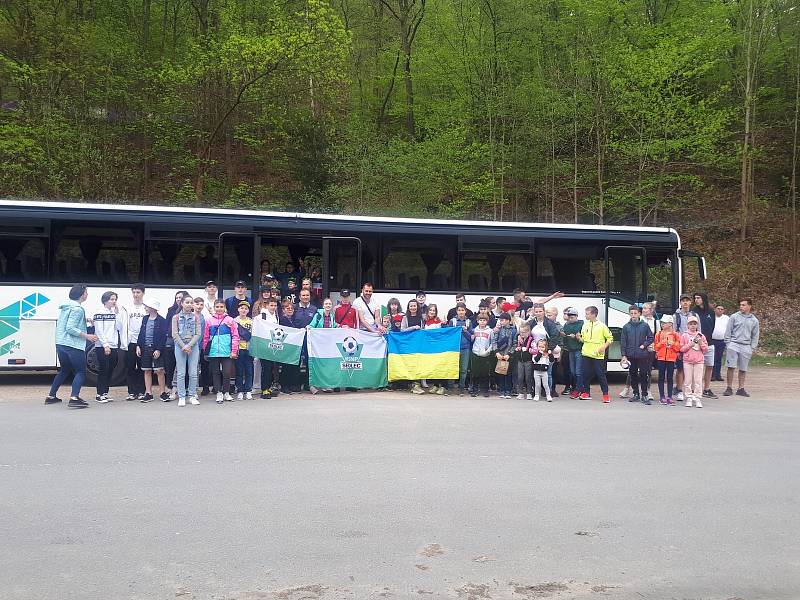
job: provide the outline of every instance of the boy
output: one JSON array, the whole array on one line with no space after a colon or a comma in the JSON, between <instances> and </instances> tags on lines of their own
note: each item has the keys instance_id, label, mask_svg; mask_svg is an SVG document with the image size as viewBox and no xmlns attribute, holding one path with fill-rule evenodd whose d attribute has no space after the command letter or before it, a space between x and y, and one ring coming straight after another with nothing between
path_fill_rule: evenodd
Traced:
<instances>
[{"instance_id":1,"label":"boy","mask_svg":"<svg viewBox=\"0 0 800 600\"><path fill-rule=\"evenodd\" d=\"M133 302L127 309L127 341L122 341L127 347L127 352L125 357L127 376L128 395L126 399L132 401L137 399L142 400L145 396L144 380L140 360L137 354L137 342L142 322L147 312L142 301L145 293L145 288L142 284L136 283L131 288Z\"/></svg>"},{"instance_id":2,"label":"boy","mask_svg":"<svg viewBox=\"0 0 800 600\"><path fill-rule=\"evenodd\" d=\"M496 352L495 356L498 361L505 361L508 365L508 372L504 375L496 374L498 393L499 398L511 399L512 381L512 371L510 361L511 356L517 340L517 330L511 323L511 316L507 313L501 313L498 319L498 323L499 327L493 333L492 344Z\"/></svg>"},{"instance_id":3,"label":"boy","mask_svg":"<svg viewBox=\"0 0 800 600\"><path fill-rule=\"evenodd\" d=\"M460 327L462 334L460 340L459 372L458 387L458 391L459 395L463 395L466 385L467 374L469 366L472 343L469 320L466 315L467 311L465 304L459 303L456 307L456 316L448 321L448 325L452 327Z\"/></svg>"},{"instance_id":4,"label":"boy","mask_svg":"<svg viewBox=\"0 0 800 600\"><path fill-rule=\"evenodd\" d=\"M136 355L141 359L145 391L144 397L139 401L143 403L150 402L154 397L152 393L152 372L156 373L160 393L159 398L164 402L169 402L170 398L165 388L164 358L163 354L169 330L165 318L158 314L160 303L156 298L150 299L145 298L143 302L148 314L143 318L137 341Z\"/></svg>"},{"instance_id":5,"label":"boy","mask_svg":"<svg viewBox=\"0 0 800 600\"><path fill-rule=\"evenodd\" d=\"M230 297L225 300L226 310L229 315L234 319L239 316L239 304L244 301L248 303L249 307L254 301L247 296L247 284L242 279L234 283L234 296Z\"/></svg>"},{"instance_id":6,"label":"boy","mask_svg":"<svg viewBox=\"0 0 800 600\"><path fill-rule=\"evenodd\" d=\"M457 316L458 304L464 304L466 317L468 319L472 317L474 313L466 307L466 303L465 294L462 292L456 294L455 298L456 302L455 306L448 311L447 318L448 323Z\"/></svg>"},{"instance_id":7,"label":"boy","mask_svg":"<svg viewBox=\"0 0 800 600\"><path fill-rule=\"evenodd\" d=\"M760 327L758 319L752 313L752 302L748 297L739 301L739 311L730 317L726 328L725 339L726 346L727 386L723 395L728 396L732 395L732 388L734 372L738 369L738 388L735 395L750 397L744 387L749 363L753 352L758 345L760 334Z\"/></svg>"},{"instance_id":8,"label":"boy","mask_svg":"<svg viewBox=\"0 0 800 600\"><path fill-rule=\"evenodd\" d=\"M692 297L684 293L680 298L680 309L674 314L673 321L673 325L674 331L680 335L688 331L688 316L698 316L690 310L692 303ZM675 367L675 386L678 391L675 395L675 401L684 401L684 373L682 357L679 354Z\"/></svg>"},{"instance_id":9,"label":"boy","mask_svg":"<svg viewBox=\"0 0 800 600\"><path fill-rule=\"evenodd\" d=\"M205 299L204 317L207 319L214 314L214 305L217 299L218 291L218 287L215 281L208 281L205 285L206 298Z\"/></svg>"},{"instance_id":10,"label":"boy","mask_svg":"<svg viewBox=\"0 0 800 600\"><path fill-rule=\"evenodd\" d=\"M597 319L598 309L594 306L589 306L585 311L586 320L577 339L582 342L582 362L581 367L582 379L581 400L591 400L590 387L593 374L597 376L600 384L603 396L603 403L610 403L606 373L605 358L605 352L613 341L613 337L608 327Z\"/></svg>"},{"instance_id":11,"label":"boy","mask_svg":"<svg viewBox=\"0 0 800 600\"><path fill-rule=\"evenodd\" d=\"M340 293L340 304L334 309L334 316L336 321L340 327L356 329L358 328L358 312L353 306L351 302L351 292L347 289L342 289Z\"/></svg>"},{"instance_id":12,"label":"boy","mask_svg":"<svg viewBox=\"0 0 800 600\"><path fill-rule=\"evenodd\" d=\"M423 317L427 316L428 312L428 306L426 303L426 299L427 297L424 291L421 290L417 292L415 297L418 303L419 307L419 314L423 315Z\"/></svg>"},{"instance_id":13,"label":"boy","mask_svg":"<svg viewBox=\"0 0 800 600\"><path fill-rule=\"evenodd\" d=\"M630 363L630 377L633 393L628 402L642 402L647 405L651 404L649 397L649 379L652 362L649 349L654 340L654 336L648 324L641 320L641 313L638 305L629 305L629 311L630 321L623 326L621 337L621 347L622 359Z\"/></svg>"},{"instance_id":14,"label":"boy","mask_svg":"<svg viewBox=\"0 0 800 600\"><path fill-rule=\"evenodd\" d=\"M254 364L249 352L249 342L252 337L252 330L253 324L252 320L249 316L250 310L250 303L245 300L240 300L238 307L238 314L235 320L238 328L239 338L239 349L238 356L235 365L237 400L241 401L246 397L247 401L253 399L252 393L254 372Z\"/></svg>"},{"instance_id":15,"label":"boy","mask_svg":"<svg viewBox=\"0 0 800 600\"><path fill-rule=\"evenodd\" d=\"M582 344L580 340L580 333L584 323L583 321L578 319L578 310L570 306L565 312L567 317L567 321L563 328L563 341L564 349L567 353L567 358L562 360L568 360L570 376L569 387L565 388L565 392L569 389L569 395L571 399L578 399L582 388L581 372L582 360L581 356Z\"/></svg>"},{"instance_id":16,"label":"boy","mask_svg":"<svg viewBox=\"0 0 800 600\"><path fill-rule=\"evenodd\" d=\"M275 362L263 359L260 359L260 374L261 380L260 384L262 390L261 399L269 399L279 394L278 387L274 385L275 379L275 372L278 368ZM260 317L270 323L277 325L280 321L280 316L278 312L278 301L276 297L270 297L267 301L266 306L266 310L260 313Z\"/></svg>"},{"instance_id":17,"label":"boy","mask_svg":"<svg viewBox=\"0 0 800 600\"><path fill-rule=\"evenodd\" d=\"M492 330L488 325L488 316L480 313L477 317L477 326L471 332L472 347L470 360L473 383L472 397L476 397L480 389L484 397L489 397L489 379L491 363L492 339Z\"/></svg>"}]
</instances>

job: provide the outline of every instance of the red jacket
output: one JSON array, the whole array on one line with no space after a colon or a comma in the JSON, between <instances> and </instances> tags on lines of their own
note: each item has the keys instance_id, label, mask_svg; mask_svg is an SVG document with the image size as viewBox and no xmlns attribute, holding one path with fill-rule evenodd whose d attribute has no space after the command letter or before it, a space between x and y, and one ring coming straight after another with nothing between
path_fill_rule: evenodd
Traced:
<instances>
[{"instance_id":1,"label":"red jacket","mask_svg":"<svg viewBox=\"0 0 800 600\"><path fill-rule=\"evenodd\" d=\"M662 330L655 334L654 346L657 359L668 362L676 362L680 349L680 344L681 340L679 334L674 331L666 331ZM672 345L669 347L665 344L671 339Z\"/></svg>"}]
</instances>

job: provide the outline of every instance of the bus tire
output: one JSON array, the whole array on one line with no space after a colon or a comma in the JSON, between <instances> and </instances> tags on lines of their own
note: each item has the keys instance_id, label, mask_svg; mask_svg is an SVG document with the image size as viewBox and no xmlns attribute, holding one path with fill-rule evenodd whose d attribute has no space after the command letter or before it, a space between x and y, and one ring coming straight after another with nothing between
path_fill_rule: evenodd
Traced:
<instances>
[{"instance_id":1,"label":"bus tire","mask_svg":"<svg viewBox=\"0 0 800 600\"><path fill-rule=\"evenodd\" d=\"M111 383L111 387L116 387L125 385L127 381L127 373L125 361L126 355L126 351L121 349L117 351L117 361L112 374ZM96 387L97 383L98 365L93 345L90 348L87 344L86 355L86 372L85 385L88 387Z\"/></svg>"}]
</instances>

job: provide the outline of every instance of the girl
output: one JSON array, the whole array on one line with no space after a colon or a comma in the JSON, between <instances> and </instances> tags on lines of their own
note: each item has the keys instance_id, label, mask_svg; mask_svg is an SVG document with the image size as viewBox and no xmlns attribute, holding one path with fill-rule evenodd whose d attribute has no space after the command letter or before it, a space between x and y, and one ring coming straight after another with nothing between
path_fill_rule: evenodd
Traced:
<instances>
[{"instance_id":1,"label":"girl","mask_svg":"<svg viewBox=\"0 0 800 600\"><path fill-rule=\"evenodd\" d=\"M252 394L254 374L254 363L249 351L249 342L252 337L253 320L249 317L251 307L247 300L240 300L237 307L238 315L235 319L240 339L238 346L238 355L235 365L235 375L237 398L240 401L244 399L253 400Z\"/></svg>"},{"instance_id":2,"label":"girl","mask_svg":"<svg viewBox=\"0 0 800 600\"><path fill-rule=\"evenodd\" d=\"M428 305L424 323L424 329L433 329L442 327L442 322L438 316L438 308L436 304L432 303ZM430 385L428 389L429 393L440 395L446 395L446 382L443 380L431 380ZM427 380L422 380L422 387L428 387L428 383Z\"/></svg>"},{"instance_id":3,"label":"girl","mask_svg":"<svg viewBox=\"0 0 800 600\"><path fill-rule=\"evenodd\" d=\"M532 361L533 351L533 338L531 334L531 329L529 324L523 322L519 328L519 334L514 354L515 362L514 370L516 375L516 386L518 393L517 399L521 400L525 399L532 400L532 393L534 390L534 382Z\"/></svg>"},{"instance_id":4,"label":"girl","mask_svg":"<svg viewBox=\"0 0 800 600\"><path fill-rule=\"evenodd\" d=\"M117 364L123 324L117 305L118 295L114 292L108 291L102 295L101 300L103 307L93 318L93 323L98 340L94 347L98 368L96 401L100 403L107 403L111 401L108 395L110 387L111 378Z\"/></svg>"},{"instance_id":5,"label":"girl","mask_svg":"<svg viewBox=\"0 0 800 600\"><path fill-rule=\"evenodd\" d=\"M680 345L680 337L673 329L673 315L664 315L661 320L661 329L655 334L654 347L656 353L658 373L658 386L661 404L674 406L673 393L673 376ZM664 387L665 378L667 385L667 394Z\"/></svg>"},{"instance_id":6,"label":"girl","mask_svg":"<svg viewBox=\"0 0 800 600\"><path fill-rule=\"evenodd\" d=\"M532 364L534 383L534 394L533 401L540 401L539 388L541 387L545 392L547 401L552 403L552 398L548 380L548 373L554 361L553 352L549 350L547 339L540 339L537 343L532 354Z\"/></svg>"},{"instance_id":7,"label":"girl","mask_svg":"<svg viewBox=\"0 0 800 600\"><path fill-rule=\"evenodd\" d=\"M704 362L704 356L708 349L708 343L705 337L699 330L700 320L695 314L688 316L688 331L681 336L681 350L683 358L684 374L684 385L685 407L691 407L693 402L697 408L702 408L702 394Z\"/></svg>"},{"instance_id":8,"label":"girl","mask_svg":"<svg viewBox=\"0 0 800 600\"><path fill-rule=\"evenodd\" d=\"M191 405L199 405L197 397L198 367L200 356L200 338L205 328L201 322L203 318L201 313L195 311L195 303L188 293L183 299L180 312L172 317L170 321L170 329L174 347L173 352L175 360L178 394L178 407L186 406L187 395ZM188 374L188 389L186 382Z\"/></svg>"},{"instance_id":9,"label":"girl","mask_svg":"<svg viewBox=\"0 0 800 600\"><path fill-rule=\"evenodd\" d=\"M171 335L168 335L165 347L165 352L164 357L165 361L165 379L167 386L170 390L168 400L174 400L178 397L175 378L176 365L174 349L174 341ZM168 309L166 315L166 320L169 327L172 322L173 317L181 312L184 298L189 295L188 291L182 290L175 293L174 302Z\"/></svg>"},{"instance_id":10,"label":"girl","mask_svg":"<svg viewBox=\"0 0 800 600\"><path fill-rule=\"evenodd\" d=\"M233 397L230 393L230 381L233 374L233 361L238 357L239 340L238 327L233 319L227 314L224 300L218 298L214 304L214 314L206 320L203 341L203 347L208 358L214 386L217 390L216 401L219 405L226 401L233 401Z\"/></svg>"},{"instance_id":11,"label":"girl","mask_svg":"<svg viewBox=\"0 0 800 600\"><path fill-rule=\"evenodd\" d=\"M271 288L265 285L261 285L259 292L259 297L255 301L252 308L252 316L257 317L267 311L267 306L270 296Z\"/></svg>"},{"instance_id":12,"label":"girl","mask_svg":"<svg viewBox=\"0 0 800 600\"><path fill-rule=\"evenodd\" d=\"M400 331L404 314L399 300L396 298L390 298L387 304L387 313L390 318L390 327L391 331Z\"/></svg>"},{"instance_id":13,"label":"girl","mask_svg":"<svg viewBox=\"0 0 800 600\"><path fill-rule=\"evenodd\" d=\"M423 320L422 315L419 314L419 305L417 299L413 299L408 302L406 312L401 321L401 331L409 331L418 330L423 328ZM425 392L419 381L412 382L411 391L414 394L424 394Z\"/></svg>"},{"instance_id":14,"label":"girl","mask_svg":"<svg viewBox=\"0 0 800 600\"><path fill-rule=\"evenodd\" d=\"M323 307L314 314L308 328L338 328L333 311L333 302L330 298L326 298L323 302ZM314 386L309 386L311 393L316 394L319 390L329 394L334 389L330 388L317 388Z\"/></svg>"}]
</instances>

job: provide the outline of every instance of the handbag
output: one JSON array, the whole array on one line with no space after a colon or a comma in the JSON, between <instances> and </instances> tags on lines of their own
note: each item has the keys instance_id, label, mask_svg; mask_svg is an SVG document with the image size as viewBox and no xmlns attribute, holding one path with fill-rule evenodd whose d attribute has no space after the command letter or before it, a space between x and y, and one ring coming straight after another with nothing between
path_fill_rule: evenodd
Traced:
<instances>
[{"instance_id":1,"label":"handbag","mask_svg":"<svg viewBox=\"0 0 800 600\"><path fill-rule=\"evenodd\" d=\"M495 367L495 373L501 375L507 375L509 371L510 361L502 359L499 359Z\"/></svg>"}]
</instances>

